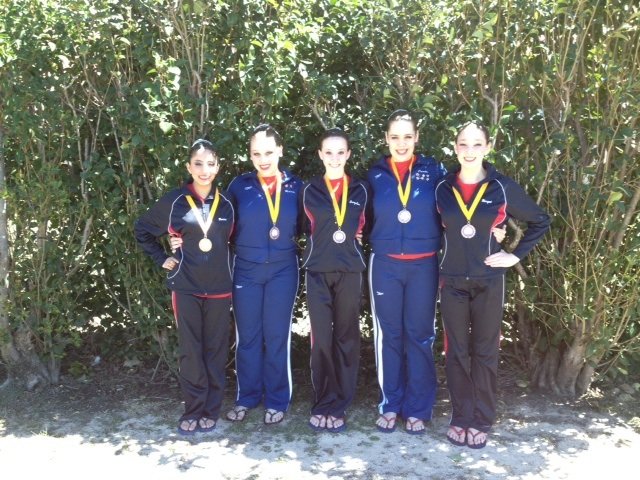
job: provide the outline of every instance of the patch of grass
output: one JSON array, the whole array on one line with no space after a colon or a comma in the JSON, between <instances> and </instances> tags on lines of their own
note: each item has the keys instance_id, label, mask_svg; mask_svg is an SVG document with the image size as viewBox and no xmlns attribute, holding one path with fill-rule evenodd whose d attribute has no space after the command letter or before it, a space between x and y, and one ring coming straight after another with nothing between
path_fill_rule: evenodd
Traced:
<instances>
[{"instance_id":1,"label":"patch of grass","mask_svg":"<svg viewBox=\"0 0 640 480\"><path fill-rule=\"evenodd\" d=\"M452 462L456 464L460 464L460 463L464 462L464 457L462 454L458 453L454 454L449 456L449 457Z\"/></svg>"}]
</instances>

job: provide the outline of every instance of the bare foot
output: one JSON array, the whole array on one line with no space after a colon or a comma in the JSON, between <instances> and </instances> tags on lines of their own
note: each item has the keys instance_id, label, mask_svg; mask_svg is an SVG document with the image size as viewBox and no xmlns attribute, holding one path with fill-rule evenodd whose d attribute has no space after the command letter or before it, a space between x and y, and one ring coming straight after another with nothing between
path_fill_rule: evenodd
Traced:
<instances>
[{"instance_id":1,"label":"bare foot","mask_svg":"<svg viewBox=\"0 0 640 480\"><path fill-rule=\"evenodd\" d=\"M397 414L394 412L386 412L388 413L381 414L376 421L376 425L379 431L387 433L393 432L396 428L396 424Z\"/></svg>"},{"instance_id":2,"label":"bare foot","mask_svg":"<svg viewBox=\"0 0 640 480\"><path fill-rule=\"evenodd\" d=\"M474 428L469 428L467 431L467 447L474 449L480 449L486 446L488 434L485 432L480 431Z\"/></svg>"},{"instance_id":3,"label":"bare foot","mask_svg":"<svg viewBox=\"0 0 640 480\"><path fill-rule=\"evenodd\" d=\"M450 425L447 434L447 438L449 442L457 446L466 446L467 430L461 427Z\"/></svg>"},{"instance_id":4,"label":"bare foot","mask_svg":"<svg viewBox=\"0 0 640 480\"><path fill-rule=\"evenodd\" d=\"M424 420L414 417L410 417L406 419L405 428L406 432L412 434L417 435L424 434L425 430Z\"/></svg>"},{"instance_id":5,"label":"bare foot","mask_svg":"<svg viewBox=\"0 0 640 480\"><path fill-rule=\"evenodd\" d=\"M325 428L326 426L327 420L326 416L318 414L314 415L312 415L309 420L309 424L313 430L320 430Z\"/></svg>"},{"instance_id":6,"label":"bare foot","mask_svg":"<svg viewBox=\"0 0 640 480\"><path fill-rule=\"evenodd\" d=\"M271 425L279 423L283 420L284 416L284 412L273 409L267 409L265 412L264 420L264 424Z\"/></svg>"}]
</instances>

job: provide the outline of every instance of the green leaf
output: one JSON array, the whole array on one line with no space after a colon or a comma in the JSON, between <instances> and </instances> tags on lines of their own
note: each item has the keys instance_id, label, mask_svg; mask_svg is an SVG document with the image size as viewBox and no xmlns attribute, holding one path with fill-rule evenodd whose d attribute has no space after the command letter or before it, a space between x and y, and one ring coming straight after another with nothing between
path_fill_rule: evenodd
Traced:
<instances>
[{"instance_id":1,"label":"green leaf","mask_svg":"<svg viewBox=\"0 0 640 480\"><path fill-rule=\"evenodd\" d=\"M175 126L173 123L165 121L160 121L159 124L160 129L165 133L165 134L170 132Z\"/></svg>"},{"instance_id":2,"label":"green leaf","mask_svg":"<svg viewBox=\"0 0 640 480\"><path fill-rule=\"evenodd\" d=\"M610 205L619 201L623 198L623 194L621 192L617 191L612 191L609 196L608 201L607 199L607 204Z\"/></svg>"}]
</instances>

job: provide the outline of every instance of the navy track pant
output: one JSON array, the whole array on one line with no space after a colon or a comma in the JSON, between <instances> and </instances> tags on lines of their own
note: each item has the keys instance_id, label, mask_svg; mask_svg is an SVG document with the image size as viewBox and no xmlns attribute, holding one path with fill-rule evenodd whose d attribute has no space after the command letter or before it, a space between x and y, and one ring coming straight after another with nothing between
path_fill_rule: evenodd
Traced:
<instances>
[{"instance_id":1,"label":"navy track pant","mask_svg":"<svg viewBox=\"0 0 640 480\"><path fill-rule=\"evenodd\" d=\"M438 265L436 256L410 261L397 260L384 255L372 254L370 258L369 279L378 379L381 391L380 413L394 412L404 418L413 417L430 421L436 397L437 379L432 348L435 337L435 307L438 282Z\"/></svg>"},{"instance_id":2,"label":"navy track pant","mask_svg":"<svg viewBox=\"0 0 640 480\"><path fill-rule=\"evenodd\" d=\"M494 278L486 279L443 278L441 282L441 294L440 307L445 331L446 375L453 411L450 425L466 428L471 427L487 433L494 422L496 415L497 372L499 357L499 346L504 294L504 274Z\"/></svg>"},{"instance_id":3,"label":"navy track pant","mask_svg":"<svg viewBox=\"0 0 640 480\"><path fill-rule=\"evenodd\" d=\"M345 417L345 411L354 398L356 387L360 353L360 337L359 320L362 286L362 272L319 272L307 271L305 277L307 301L311 327L311 374L314 392L314 398L311 414L331 415L335 417Z\"/></svg>"},{"instance_id":4,"label":"navy track pant","mask_svg":"<svg viewBox=\"0 0 640 480\"><path fill-rule=\"evenodd\" d=\"M296 258L278 262L259 264L246 261L236 257L233 275L233 307L236 324L236 353L237 391L236 405L254 408L264 400L264 408L287 411L292 395L292 379L290 359L291 327L292 317L299 281L299 272Z\"/></svg>"},{"instance_id":5,"label":"navy track pant","mask_svg":"<svg viewBox=\"0 0 640 480\"><path fill-rule=\"evenodd\" d=\"M218 420L224 395L225 377L225 367L229 350L230 298L214 299L202 298L192 295L172 292L172 299L175 321L176 319L179 344L179 380L185 404L185 410L179 421L207 417Z\"/></svg>"}]
</instances>

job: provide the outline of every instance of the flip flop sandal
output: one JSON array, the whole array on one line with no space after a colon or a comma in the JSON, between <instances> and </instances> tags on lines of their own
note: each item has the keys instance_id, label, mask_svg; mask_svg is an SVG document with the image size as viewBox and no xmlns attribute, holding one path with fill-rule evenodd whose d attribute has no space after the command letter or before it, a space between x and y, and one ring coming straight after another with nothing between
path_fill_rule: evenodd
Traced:
<instances>
[{"instance_id":1,"label":"flip flop sandal","mask_svg":"<svg viewBox=\"0 0 640 480\"><path fill-rule=\"evenodd\" d=\"M331 432L332 433L338 433L343 431L346 430L347 426L345 421L343 417L335 417L331 415L327 417L327 428L326 426L327 431ZM335 424L339 421L343 422L342 423L341 425L335 426ZM333 426L328 426L330 421Z\"/></svg>"},{"instance_id":2,"label":"flip flop sandal","mask_svg":"<svg viewBox=\"0 0 640 480\"><path fill-rule=\"evenodd\" d=\"M264 422L267 425L274 425L280 423L284 418L284 412L273 409L268 409L265 411ZM278 418L279 414L281 416ZM273 419L276 418L276 420Z\"/></svg>"},{"instance_id":3,"label":"flip flop sandal","mask_svg":"<svg viewBox=\"0 0 640 480\"><path fill-rule=\"evenodd\" d=\"M391 433L395 431L396 427L397 415L393 412L389 412L380 415L378 419L382 418L386 422L386 426L382 426L377 423L376 424L377 429L381 432L386 433ZM393 417L388 417L389 414L393 414Z\"/></svg>"},{"instance_id":4,"label":"flip flop sandal","mask_svg":"<svg viewBox=\"0 0 640 480\"><path fill-rule=\"evenodd\" d=\"M247 413L249 409L246 407L240 405L236 405L226 414L226 418L231 421L236 422L240 422L244 420Z\"/></svg>"},{"instance_id":5,"label":"flip flop sandal","mask_svg":"<svg viewBox=\"0 0 640 480\"><path fill-rule=\"evenodd\" d=\"M406 420L405 429L406 432L412 435L421 435L425 434L426 429L424 423L424 421L418 418L410 417ZM415 429L415 427L420 425L422 424L423 429ZM416 418L412 421L411 418Z\"/></svg>"},{"instance_id":6,"label":"flip flop sandal","mask_svg":"<svg viewBox=\"0 0 640 480\"><path fill-rule=\"evenodd\" d=\"M314 414L316 415L312 415L308 423L312 430L317 431L315 432L320 431L326 428L326 418L324 415L318 414ZM315 419L317 420L317 425L316 425L310 420Z\"/></svg>"},{"instance_id":7,"label":"flip flop sandal","mask_svg":"<svg viewBox=\"0 0 640 480\"><path fill-rule=\"evenodd\" d=\"M200 432L208 432L213 431L216 427L217 422L213 419L208 417L203 417L199 419L198 424L198 428ZM214 423L210 426L207 426L207 425L210 420Z\"/></svg>"},{"instance_id":8,"label":"flip flop sandal","mask_svg":"<svg viewBox=\"0 0 640 480\"><path fill-rule=\"evenodd\" d=\"M471 429L467 430L467 440L466 444L469 448L474 449L481 449L485 447L487 443L487 440L488 436L486 432L478 431L477 430L475 434L469 430ZM484 441L480 443L475 443L475 439L479 434L483 434L486 436ZM473 443L469 443L469 438L470 436L473 441Z\"/></svg>"},{"instance_id":9,"label":"flip flop sandal","mask_svg":"<svg viewBox=\"0 0 640 480\"><path fill-rule=\"evenodd\" d=\"M446 437L449 442L456 446L465 446L466 444L467 432L465 428L454 426L449 426L449 431L453 431L458 437L464 434L463 436L464 440L460 441L452 437L447 434Z\"/></svg>"},{"instance_id":10,"label":"flip flop sandal","mask_svg":"<svg viewBox=\"0 0 640 480\"><path fill-rule=\"evenodd\" d=\"M179 421L177 429L177 433L184 436L192 436L197 432L199 428L198 421L194 419L184 419ZM182 428L183 421L187 423L187 428ZM195 427L192 429L190 428Z\"/></svg>"}]
</instances>

